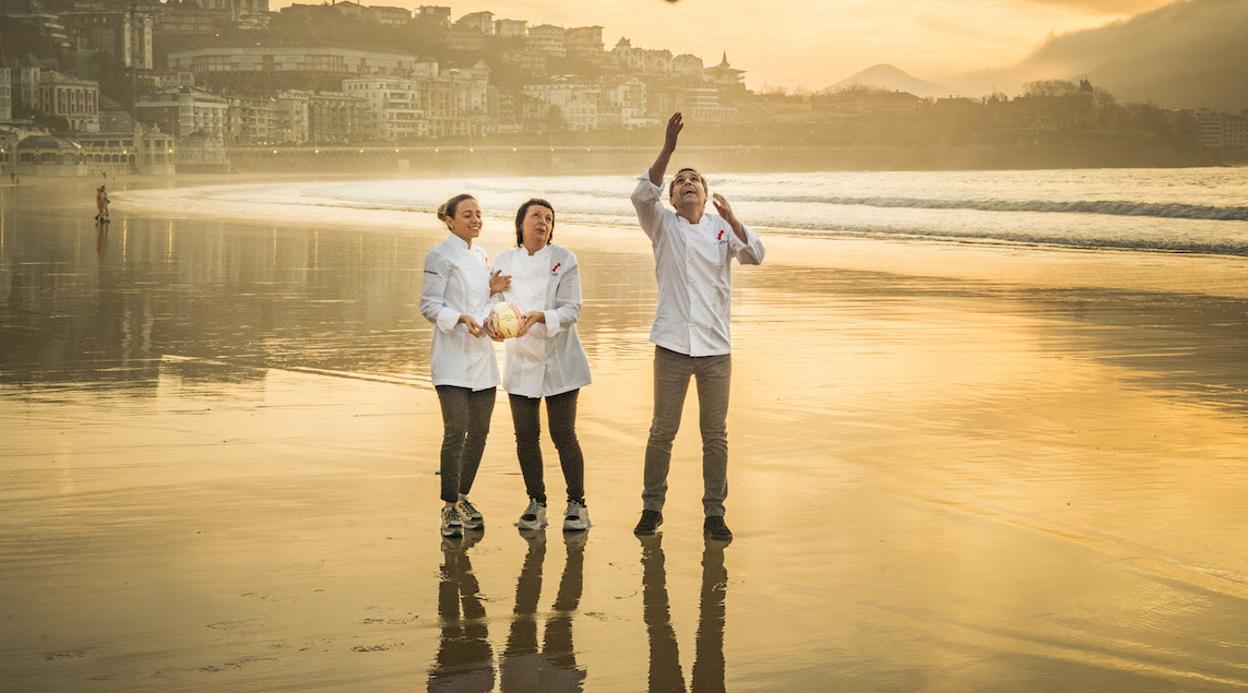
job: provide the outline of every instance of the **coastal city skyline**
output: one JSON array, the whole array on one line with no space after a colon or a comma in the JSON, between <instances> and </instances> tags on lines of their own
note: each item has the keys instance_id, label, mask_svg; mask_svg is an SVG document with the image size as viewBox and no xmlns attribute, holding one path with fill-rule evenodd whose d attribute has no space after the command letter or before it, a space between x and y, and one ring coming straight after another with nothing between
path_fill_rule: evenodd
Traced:
<instances>
[{"instance_id":1,"label":"coastal city skyline","mask_svg":"<svg viewBox=\"0 0 1248 693\"><path fill-rule=\"evenodd\" d=\"M773 39L748 40L733 36L747 26L761 37L773 29L742 20L740 4L724 7L723 30L702 30L698 2L660 3L624 18L613 1L578 11L537 3L489 6L387 5L347 1L276 5L268 0L13 0L5 4L0 71L0 172L65 175L231 171L307 164L296 157L276 160L280 149L318 157L324 147L355 156L380 145L396 156L382 167L425 166L399 155L401 146L546 145L635 145L675 111L707 125L695 143L731 147L771 145L860 148L843 165L977 168L1025 160L1053 166L1134 164L1197 165L1237 160L1248 151L1248 92L1226 63L1244 49L1239 28L1248 24L1248 5L1228 0L1178 0L1111 23L1052 35L1013 67L994 69L982 52L1038 16L1081 24L1131 12L1152 3L955 3L940 17L924 2L902 12L871 15L854 1L807 8L785 49L756 54ZM768 84L767 63L787 59L794 74L823 70L817 89ZM913 29L927 36L925 52L958 43L967 53L862 65L906 53ZM807 26L821 26L830 37L846 31L875 45L844 43L803 54L802 39ZM958 61L981 69L934 80L931 74ZM982 41L956 40L958 32L991 24ZM823 60L854 61L855 71L829 72ZM983 17L1003 16L988 24L958 17L976 6ZM895 26L892 32L867 28L881 16ZM901 68L917 61L919 75Z\"/></svg>"},{"instance_id":2,"label":"coastal city skyline","mask_svg":"<svg viewBox=\"0 0 1248 693\"><path fill-rule=\"evenodd\" d=\"M871 0L808 0L785 4L785 12L770 12L756 0L709 2L705 0L600 0L576 4L539 0L507 0L503 2L451 3L454 15L490 10L498 17L569 26L602 24L608 46L625 37L635 44L708 57L727 51L734 61L750 67L745 82L752 89L782 88L817 91L874 64L891 64L925 79L946 80L981 70L1012 67L1053 36L1107 25L1168 4L1169 0L920 0L882 10ZM429 3L418 0L387 1L385 5L415 10ZM271 11L303 3L296 0L271 0Z\"/></svg>"}]
</instances>

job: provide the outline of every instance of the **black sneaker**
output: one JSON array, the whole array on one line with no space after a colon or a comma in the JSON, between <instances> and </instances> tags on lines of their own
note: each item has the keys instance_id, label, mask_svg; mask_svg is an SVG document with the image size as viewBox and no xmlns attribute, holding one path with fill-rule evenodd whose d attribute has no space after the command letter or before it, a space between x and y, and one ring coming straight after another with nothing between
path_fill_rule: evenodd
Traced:
<instances>
[{"instance_id":1,"label":"black sneaker","mask_svg":"<svg viewBox=\"0 0 1248 693\"><path fill-rule=\"evenodd\" d=\"M641 517L634 530L634 533L640 535L653 535L655 531L663 522L662 514L658 511L646 509L642 511Z\"/></svg>"},{"instance_id":2,"label":"black sneaker","mask_svg":"<svg viewBox=\"0 0 1248 693\"><path fill-rule=\"evenodd\" d=\"M704 535L708 538L717 541L731 541L734 536L727 526L722 516L707 516L704 522Z\"/></svg>"}]
</instances>

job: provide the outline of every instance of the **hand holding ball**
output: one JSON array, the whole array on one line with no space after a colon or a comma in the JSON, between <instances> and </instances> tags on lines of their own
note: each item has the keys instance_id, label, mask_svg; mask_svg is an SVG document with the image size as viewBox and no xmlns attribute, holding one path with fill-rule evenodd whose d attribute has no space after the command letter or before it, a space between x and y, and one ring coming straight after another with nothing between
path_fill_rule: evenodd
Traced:
<instances>
[{"instance_id":1,"label":"hand holding ball","mask_svg":"<svg viewBox=\"0 0 1248 693\"><path fill-rule=\"evenodd\" d=\"M516 337L522 323L522 314L514 304L507 302L502 302L494 306L492 313L495 331L504 339Z\"/></svg>"}]
</instances>

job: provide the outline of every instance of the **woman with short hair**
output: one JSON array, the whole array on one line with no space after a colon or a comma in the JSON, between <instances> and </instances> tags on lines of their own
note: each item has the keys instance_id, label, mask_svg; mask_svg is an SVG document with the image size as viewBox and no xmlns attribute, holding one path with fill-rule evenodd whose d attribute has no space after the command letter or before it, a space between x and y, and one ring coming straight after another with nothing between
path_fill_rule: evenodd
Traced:
<instances>
[{"instance_id":1,"label":"woman with short hair","mask_svg":"<svg viewBox=\"0 0 1248 693\"><path fill-rule=\"evenodd\" d=\"M510 276L510 285L500 298L515 305L523 316L515 338L507 340L504 374L516 434L517 452L529 502L516 525L522 529L539 529L546 526L546 499L540 443L540 403L545 398L551 436L557 449L567 488L568 503L562 528L569 531L586 530L590 524L585 498L583 454L575 431L576 405L580 388L591 383L588 363L576 329L582 302L578 262L573 252L550 243L556 221L552 204L542 199L530 199L520 206L515 219L517 247L500 253L494 261L495 273ZM499 338L493 315L486 327L492 337Z\"/></svg>"}]
</instances>

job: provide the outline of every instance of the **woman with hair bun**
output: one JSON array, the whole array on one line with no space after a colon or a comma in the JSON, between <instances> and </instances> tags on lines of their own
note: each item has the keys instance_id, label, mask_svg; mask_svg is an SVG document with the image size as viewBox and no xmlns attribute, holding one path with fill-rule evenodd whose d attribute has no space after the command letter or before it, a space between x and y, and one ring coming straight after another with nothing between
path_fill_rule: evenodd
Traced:
<instances>
[{"instance_id":1,"label":"woman with hair bun","mask_svg":"<svg viewBox=\"0 0 1248 693\"><path fill-rule=\"evenodd\" d=\"M482 326L491 309L490 294L506 290L510 278L490 271L486 253L472 241L479 236L483 223L480 207L473 196L460 193L438 208L437 217L446 224L450 235L425 256L420 313L433 324L431 366L432 382L438 394L444 426L440 463L442 509L440 531L446 537L462 536L463 530L483 528L483 517L468 498L485 446L499 378L493 347Z\"/></svg>"},{"instance_id":2,"label":"woman with hair bun","mask_svg":"<svg viewBox=\"0 0 1248 693\"><path fill-rule=\"evenodd\" d=\"M578 262L573 252L551 243L556 218L550 202L532 198L521 205L515 218L516 247L498 254L494 267L511 278L501 298L515 304L523 316L516 338L507 340L504 375L516 436L517 452L529 502L516 524L525 531L546 527L546 498L540 442L540 402L545 399L551 437L555 443L567 488L567 509L562 522L564 531L581 531L591 526L585 499L583 454L575 431L576 407L579 389L591 382L587 360L576 329L582 301ZM486 327L491 337L499 337L492 316Z\"/></svg>"}]
</instances>

